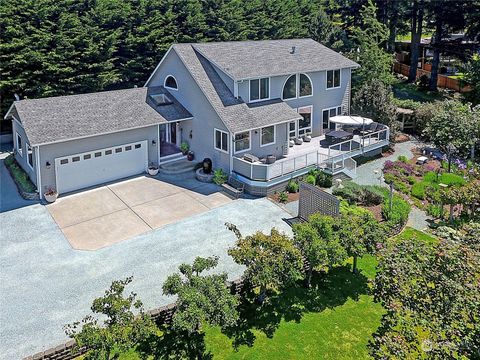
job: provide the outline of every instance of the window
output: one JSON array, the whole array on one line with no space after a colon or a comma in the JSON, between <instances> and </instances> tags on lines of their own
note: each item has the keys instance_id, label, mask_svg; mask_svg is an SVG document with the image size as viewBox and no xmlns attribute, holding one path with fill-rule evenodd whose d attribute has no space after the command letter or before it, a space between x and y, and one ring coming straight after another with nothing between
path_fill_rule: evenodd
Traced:
<instances>
[{"instance_id":1,"label":"window","mask_svg":"<svg viewBox=\"0 0 480 360\"><path fill-rule=\"evenodd\" d=\"M141 144L135 144L134 148L135 146L135 149L137 149L141 148Z\"/></svg>"},{"instance_id":2,"label":"window","mask_svg":"<svg viewBox=\"0 0 480 360\"><path fill-rule=\"evenodd\" d=\"M132 150L132 146L126 146L125 149L125 151L129 151Z\"/></svg>"},{"instance_id":3,"label":"window","mask_svg":"<svg viewBox=\"0 0 480 360\"><path fill-rule=\"evenodd\" d=\"M27 157L28 163L32 169L33 167L33 152L31 147L30 144L27 143L26 147L27 149Z\"/></svg>"},{"instance_id":4,"label":"window","mask_svg":"<svg viewBox=\"0 0 480 360\"><path fill-rule=\"evenodd\" d=\"M76 156L72 158L72 162L76 162L80 161L80 157L78 156Z\"/></svg>"},{"instance_id":5,"label":"window","mask_svg":"<svg viewBox=\"0 0 480 360\"><path fill-rule=\"evenodd\" d=\"M60 163L61 165L68 164L68 159L64 159L60 160Z\"/></svg>"},{"instance_id":6,"label":"window","mask_svg":"<svg viewBox=\"0 0 480 360\"><path fill-rule=\"evenodd\" d=\"M282 99L294 99L292 98L311 96L312 94L312 84L309 77L305 74L298 75L291 75L286 81L283 90L282 95Z\"/></svg>"},{"instance_id":7,"label":"window","mask_svg":"<svg viewBox=\"0 0 480 360\"><path fill-rule=\"evenodd\" d=\"M228 133L217 129L215 129L215 147L216 149L221 151L228 152Z\"/></svg>"},{"instance_id":8,"label":"window","mask_svg":"<svg viewBox=\"0 0 480 360\"><path fill-rule=\"evenodd\" d=\"M17 132L16 135L16 148L19 155L23 157L23 149L22 138Z\"/></svg>"},{"instance_id":9,"label":"window","mask_svg":"<svg viewBox=\"0 0 480 360\"><path fill-rule=\"evenodd\" d=\"M115 151L115 153L121 153L122 152L122 148L116 148Z\"/></svg>"},{"instance_id":10,"label":"window","mask_svg":"<svg viewBox=\"0 0 480 360\"><path fill-rule=\"evenodd\" d=\"M167 88L171 89L178 90L178 87L176 79L171 75L170 75L166 77L164 85Z\"/></svg>"},{"instance_id":11,"label":"window","mask_svg":"<svg viewBox=\"0 0 480 360\"><path fill-rule=\"evenodd\" d=\"M327 89L337 88L340 87L340 70L328 70L327 73Z\"/></svg>"},{"instance_id":12,"label":"window","mask_svg":"<svg viewBox=\"0 0 480 360\"><path fill-rule=\"evenodd\" d=\"M300 74L300 78L299 80L300 84L299 89L299 97L310 96L312 95L312 84L308 76L304 74Z\"/></svg>"},{"instance_id":13,"label":"window","mask_svg":"<svg viewBox=\"0 0 480 360\"><path fill-rule=\"evenodd\" d=\"M93 155L96 157L101 157L102 155L102 153L101 152L97 152Z\"/></svg>"},{"instance_id":14,"label":"window","mask_svg":"<svg viewBox=\"0 0 480 360\"><path fill-rule=\"evenodd\" d=\"M297 131L296 133L297 125L297 121L293 121L289 123L289 138L292 139L296 138L297 136Z\"/></svg>"},{"instance_id":15,"label":"window","mask_svg":"<svg viewBox=\"0 0 480 360\"><path fill-rule=\"evenodd\" d=\"M112 150L106 150L105 153L105 155L111 155L112 154Z\"/></svg>"},{"instance_id":16,"label":"window","mask_svg":"<svg viewBox=\"0 0 480 360\"><path fill-rule=\"evenodd\" d=\"M323 129L327 129L329 128L334 129L335 128L335 124L329 121L331 117L342 114L342 108L343 107L339 106L337 107L323 110L322 116L323 122Z\"/></svg>"},{"instance_id":17,"label":"window","mask_svg":"<svg viewBox=\"0 0 480 360\"><path fill-rule=\"evenodd\" d=\"M298 120L298 132L299 136L301 136L311 132L312 128L312 105L307 107L300 108L299 107L298 112L302 117L302 119Z\"/></svg>"},{"instance_id":18,"label":"window","mask_svg":"<svg viewBox=\"0 0 480 360\"><path fill-rule=\"evenodd\" d=\"M270 145L275 143L275 126L272 125L272 126L265 127L261 129L261 146L263 146Z\"/></svg>"},{"instance_id":19,"label":"window","mask_svg":"<svg viewBox=\"0 0 480 360\"><path fill-rule=\"evenodd\" d=\"M269 99L269 78L261 78L263 79L258 79L250 80L250 101L257 101L262 100Z\"/></svg>"},{"instance_id":20,"label":"window","mask_svg":"<svg viewBox=\"0 0 480 360\"><path fill-rule=\"evenodd\" d=\"M87 154L83 156L83 159L86 160L91 159L91 154Z\"/></svg>"},{"instance_id":21,"label":"window","mask_svg":"<svg viewBox=\"0 0 480 360\"><path fill-rule=\"evenodd\" d=\"M296 96L296 75L293 75L289 77L285 83L283 90L282 98L284 99L288 99L295 98Z\"/></svg>"},{"instance_id":22,"label":"window","mask_svg":"<svg viewBox=\"0 0 480 360\"><path fill-rule=\"evenodd\" d=\"M246 131L241 133L235 134L235 141L234 139L235 147L235 153L248 150L250 149L250 131Z\"/></svg>"}]
</instances>

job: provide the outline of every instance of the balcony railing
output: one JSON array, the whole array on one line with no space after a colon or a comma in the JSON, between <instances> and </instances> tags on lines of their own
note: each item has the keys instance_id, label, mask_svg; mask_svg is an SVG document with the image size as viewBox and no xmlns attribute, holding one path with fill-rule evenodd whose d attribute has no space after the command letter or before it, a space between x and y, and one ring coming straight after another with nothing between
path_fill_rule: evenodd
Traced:
<instances>
[{"instance_id":1,"label":"balcony railing","mask_svg":"<svg viewBox=\"0 0 480 360\"><path fill-rule=\"evenodd\" d=\"M278 160L272 164L266 164L257 162L253 163L237 157L233 157L233 170L238 174L255 181L270 181L306 168L313 166L317 166L323 168L333 174L343 171L348 172L350 176L356 174L356 162L352 157L362 153L367 152L388 145L389 133L388 128L370 134L340 143L329 146L327 154L320 152L320 149L292 157L286 157Z\"/></svg>"}]
</instances>

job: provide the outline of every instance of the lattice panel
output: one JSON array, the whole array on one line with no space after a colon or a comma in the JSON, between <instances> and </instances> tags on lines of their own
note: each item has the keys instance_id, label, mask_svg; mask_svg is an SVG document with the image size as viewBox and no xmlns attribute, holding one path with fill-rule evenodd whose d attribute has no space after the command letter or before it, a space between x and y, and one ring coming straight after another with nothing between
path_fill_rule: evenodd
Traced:
<instances>
[{"instance_id":1,"label":"lattice panel","mask_svg":"<svg viewBox=\"0 0 480 360\"><path fill-rule=\"evenodd\" d=\"M320 188L304 182L300 182L299 213L299 217L304 220L308 220L309 216L315 213L320 213L324 215L334 216L338 216L339 214L340 201L334 196L324 191Z\"/></svg>"}]
</instances>

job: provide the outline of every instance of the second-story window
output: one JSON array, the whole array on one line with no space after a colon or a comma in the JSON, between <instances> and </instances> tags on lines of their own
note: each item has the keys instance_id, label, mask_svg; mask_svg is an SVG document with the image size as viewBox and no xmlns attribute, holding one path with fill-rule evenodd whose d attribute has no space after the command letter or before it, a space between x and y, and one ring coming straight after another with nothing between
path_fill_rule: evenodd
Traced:
<instances>
[{"instance_id":1,"label":"second-story window","mask_svg":"<svg viewBox=\"0 0 480 360\"><path fill-rule=\"evenodd\" d=\"M165 87L171 89L178 90L178 87L176 79L171 75L167 76L169 77L166 77L164 85Z\"/></svg>"},{"instance_id":2,"label":"second-story window","mask_svg":"<svg viewBox=\"0 0 480 360\"><path fill-rule=\"evenodd\" d=\"M263 79L258 79L250 80L250 101L257 101L262 100L269 99L269 78L261 78Z\"/></svg>"},{"instance_id":3,"label":"second-story window","mask_svg":"<svg viewBox=\"0 0 480 360\"><path fill-rule=\"evenodd\" d=\"M340 87L340 70L328 70L327 73L327 89L337 88Z\"/></svg>"},{"instance_id":4,"label":"second-story window","mask_svg":"<svg viewBox=\"0 0 480 360\"><path fill-rule=\"evenodd\" d=\"M283 88L282 97L283 100L292 99L299 97L305 97L313 95L312 88L312 83L310 79L307 75L302 73L298 75L296 74L290 76L286 81Z\"/></svg>"}]
</instances>

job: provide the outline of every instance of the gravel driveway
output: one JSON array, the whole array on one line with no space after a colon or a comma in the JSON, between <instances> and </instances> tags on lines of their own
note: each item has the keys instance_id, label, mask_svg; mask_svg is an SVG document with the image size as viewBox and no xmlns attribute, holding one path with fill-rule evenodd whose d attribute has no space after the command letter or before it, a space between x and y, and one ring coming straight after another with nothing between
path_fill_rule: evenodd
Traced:
<instances>
[{"instance_id":1,"label":"gravel driveway","mask_svg":"<svg viewBox=\"0 0 480 360\"><path fill-rule=\"evenodd\" d=\"M37 204L0 214L0 336L0 359L20 358L57 345L66 339L62 329L63 324L79 320L88 313L93 298L102 295L112 280L134 275L134 280L129 290L136 291L147 309L169 303L173 300L162 295L161 286L166 277L174 271L180 263L192 261L196 256L218 255L220 259L218 271L226 271L231 279L237 278L243 270L230 259L225 251L236 241L234 235L225 228L224 222L234 222L245 235L258 230L268 231L273 226L288 233L291 229L281 220L291 216L267 199L248 200L242 199L164 227L94 252L72 249L44 206Z\"/></svg>"}]
</instances>

